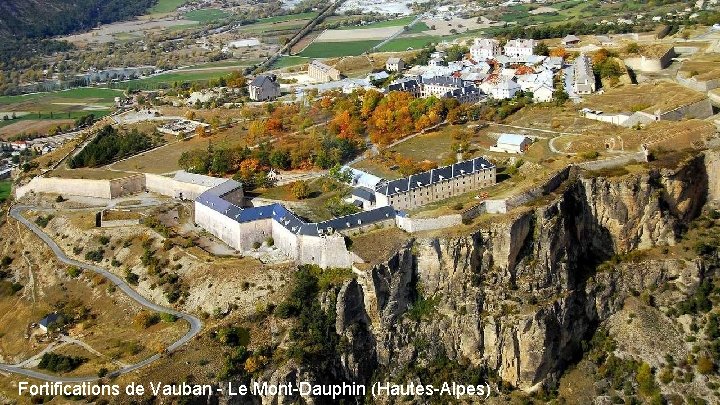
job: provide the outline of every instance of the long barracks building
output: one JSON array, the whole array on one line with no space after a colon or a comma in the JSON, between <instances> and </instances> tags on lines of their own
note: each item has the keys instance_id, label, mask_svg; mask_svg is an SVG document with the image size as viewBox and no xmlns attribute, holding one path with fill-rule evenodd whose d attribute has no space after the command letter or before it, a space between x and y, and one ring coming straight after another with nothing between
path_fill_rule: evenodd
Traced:
<instances>
[{"instance_id":1,"label":"long barracks building","mask_svg":"<svg viewBox=\"0 0 720 405\"><path fill-rule=\"evenodd\" d=\"M381 182L376 188L376 204L380 206L389 205L398 210L407 210L417 208L427 204L469 192L496 184L496 166L483 158L479 157L473 159L460 162L413 175L401 179Z\"/></svg>"}]
</instances>

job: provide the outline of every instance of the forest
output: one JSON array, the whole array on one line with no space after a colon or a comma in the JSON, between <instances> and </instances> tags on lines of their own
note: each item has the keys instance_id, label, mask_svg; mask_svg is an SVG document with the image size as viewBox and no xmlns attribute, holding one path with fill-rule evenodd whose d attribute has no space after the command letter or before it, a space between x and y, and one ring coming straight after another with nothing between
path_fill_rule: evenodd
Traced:
<instances>
[{"instance_id":1,"label":"forest","mask_svg":"<svg viewBox=\"0 0 720 405\"><path fill-rule=\"evenodd\" d=\"M116 129L108 125L101 129L95 138L78 154L70 160L69 165L72 168L89 167L95 167L111 163L112 162L135 154L155 146L158 142L145 134L141 133L135 129L127 133L121 134Z\"/></svg>"},{"instance_id":2,"label":"forest","mask_svg":"<svg viewBox=\"0 0 720 405\"><path fill-rule=\"evenodd\" d=\"M71 2L64 0L3 0L0 4L0 38L9 39L35 38L39 39L76 32L93 28L100 24L106 24L142 14L158 0L116 0L112 1L92 0L75 0Z\"/></svg>"}]
</instances>

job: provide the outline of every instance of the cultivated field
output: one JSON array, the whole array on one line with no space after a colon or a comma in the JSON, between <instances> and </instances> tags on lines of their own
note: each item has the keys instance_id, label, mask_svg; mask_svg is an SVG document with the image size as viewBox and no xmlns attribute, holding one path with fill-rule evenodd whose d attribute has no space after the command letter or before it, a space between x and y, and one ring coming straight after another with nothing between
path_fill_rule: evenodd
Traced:
<instances>
[{"instance_id":1,"label":"cultivated field","mask_svg":"<svg viewBox=\"0 0 720 405\"><path fill-rule=\"evenodd\" d=\"M47 134L49 130L58 127L71 126L75 121L71 119L51 120L42 120L22 119L13 121L13 123L9 125L0 127L0 139L6 140L9 138L22 133L29 134Z\"/></svg>"},{"instance_id":2,"label":"cultivated field","mask_svg":"<svg viewBox=\"0 0 720 405\"><path fill-rule=\"evenodd\" d=\"M402 27L380 27L376 28L341 29L337 30L325 30L316 38L315 42L343 42L367 40L382 40L398 33L402 31Z\"/></svg>"},{"instance_id":3,"label":"cultivated field","mask_svg":"<svg viewBox=\"0 0 720 405\"><path fill-rule=\"evenodd\" d=\"M354 56L359 55L369 50L381 42L378 40L366 40L364 41L330 42L314 42L299 53L299 56L310 58L327 58L345 56Z\"/></svg>"}]
</instances>

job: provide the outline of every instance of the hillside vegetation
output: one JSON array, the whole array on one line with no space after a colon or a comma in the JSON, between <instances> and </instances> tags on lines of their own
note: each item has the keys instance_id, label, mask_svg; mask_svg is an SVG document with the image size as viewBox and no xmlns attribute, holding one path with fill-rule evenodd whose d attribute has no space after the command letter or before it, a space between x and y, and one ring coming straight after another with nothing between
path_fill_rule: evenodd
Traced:
<instances>
[{"instance_id":1,"label":"hillside vegetation","mask_svg":"<svg viewBox=\"0 0 720 405\"><path fill-rule=\"evenodd\" d=\"M105 24L129 18L143 13L158 0L116 0L112 1L92 0L75 0L71 2L64 0L5 0L0 3L0 38L45 38L90 29L100 24Z\"/></svg>"}]
</instances>

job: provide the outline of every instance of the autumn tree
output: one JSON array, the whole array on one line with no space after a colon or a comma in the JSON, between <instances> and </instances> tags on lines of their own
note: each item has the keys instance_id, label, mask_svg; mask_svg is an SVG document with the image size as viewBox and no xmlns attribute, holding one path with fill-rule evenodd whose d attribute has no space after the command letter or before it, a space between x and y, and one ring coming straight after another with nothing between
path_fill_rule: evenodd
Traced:
<instances>
[{"instance_id":1,"label":"autumn tree","mask_svg":"<svg viewBox=\"0 0 720 405\"><path fill-rule=\"evenodd\" d=\"M308 184L306 181L300 180L301 181L296 181L291 184L290 188L292 193L295 198L300 199L304 199L310 197L310 189Z\"/></svg>"}]
</instances>

